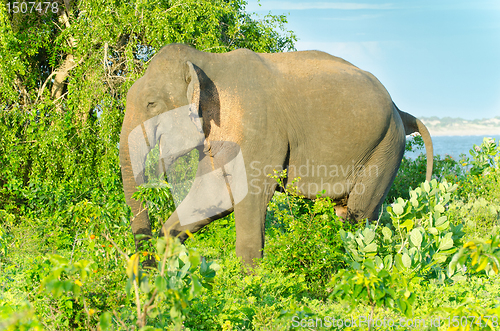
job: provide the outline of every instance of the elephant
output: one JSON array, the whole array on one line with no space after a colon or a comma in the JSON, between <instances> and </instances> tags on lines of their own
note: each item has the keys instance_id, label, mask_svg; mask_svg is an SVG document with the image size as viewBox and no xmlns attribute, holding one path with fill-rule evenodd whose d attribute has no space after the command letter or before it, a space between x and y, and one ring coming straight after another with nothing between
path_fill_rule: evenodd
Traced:
<instances>
[{"instance_id":1,"label":"elephant","mask_svg":"<svg viewBox=\"0 0 500 331\"><path fill-rule=\"evenodd\" d=\"M406 135L417 132L423 137L427 156L427 180L431 179L433 162L432 140L427 128L419 119L398 109L383 85L371 74L342 59L320 51L301 51L282 53L257 53L243 48L224 53L206 53L182 44L169 44L160 49L151 61L144 75L136 81L128 91L119 147L120 164L126 201L133 213L131 228L134 234L152 235L147 209L131 197L138 187L147 181L144 164L148 153L156 144L160 145L160 172L166 171L178 158L195 149L200 153L196 177L187 195L163 226L170 235L186 239L188 230L193 233L215 220L234 212L236 235L236 253L246 265L253 266L263 253L267 205L278 188L276 181L268 176L276 169L287 169L286 185L296 179L299 193L309 199L315 199L320 192L334 200L337 215L351 221L378 219L381 206L396 175L405 150Z\"/></svg>"}]
</instances>

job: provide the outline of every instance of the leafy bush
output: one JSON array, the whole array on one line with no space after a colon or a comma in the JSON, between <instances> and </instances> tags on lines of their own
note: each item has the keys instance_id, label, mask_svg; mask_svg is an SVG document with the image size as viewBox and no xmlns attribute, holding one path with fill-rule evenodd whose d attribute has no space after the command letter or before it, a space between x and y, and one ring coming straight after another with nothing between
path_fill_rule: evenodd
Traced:
<instances>
[{"instance_id":1,"label":"leafy bush","mask_svg":"<svg viewBox=\"0 0 500 331\"><path fill-rule=\"evenodd\" d=\"M410 200L398 198L397 202L386 208L392 223L385 226L370 225L354 234L349 232L341 231L341 237L344 243L352 265L356 267L368 258L373 258L376 266L390 271L395 266L400 272L407 272L428 279L434 278L444 281L447 277L446 271L452 255L456 251L463 234L461 224L455 226L448 219L446 212L446 206L451 198L451 194L458 186L447 183L445 179L439 184L435 179L430 182L423 182L420 187L410 191Z\"/></svg>"},{"instance_id":2,"label":"leafy bush","mask_svg":"<svg viewBox=\"0 0 500 331\"><path fill-rule=\"evenodd\" d=\"M40 322L35 314L35 311L27 301L23 303L18 305L12 305L7 302L3 301L0 296L0 329L9 331L20 330L27 330L40 331L44 330L43 326Z\"/></svg>"},{"instance_id":3,"label":"leafy bush","mask_svg":"<svg viewBox=\"0 0 500 331\"><path fill-rule=\"evenodd\" d=\"M479 146L474 144L472 149L468 150L473 159L468 158L464 158L464 166L471 165L470 172L472 176L481 174L489 169L489 168L498 169L500 165L500 145L497 145L496 140L488 137L483 137L483 143Z\"/></svg>"},{"instance_id":4,"label":"leafy bush","mask_svg":"<svg viewBox=\"0 0 500 331\"><path fill-rule=\"evenodd\" d=\"M123 330L135 329L131 326L135 324L139 327L153 326L152 330L160 330L169 325L174 325L176 330L180 329L189 310L189 303L205 287L210 288L218 266L201 259L198 253L194 250L181 245L178 238L158 238L155 243L156 249L154 253L147 252L132 254L130 257L121 250L111 238L107 238L119 252L127 267L126 272L128 279L124 288L130 301L113 312L105 312L97 319L98 308L92 306L87 298L91 296L92 288L86 284L92 284L91 276L97 271L98 266L94 261L82 260L75 262L58 255L49 255L50 267L48 274L41 282L41 287L52 294L54 298L62 300L63 308L70 310L69 316L59 322L73 329L89 329L98 322L102 330L114 329ZM158 262L157 269L143 270L139 263L139 256L153 254ZM115 322L111 321L113 314Z\"/></svg>"},{"instance_id":5,"label":"leafy bush","mask_svg":"<svg viewBox=\"0 0 500 331\"><path fill-rule=\"evenodd\" d=\"M469 175L460 180L459 184L458 193L459 197L467 201L482 198L490 202L496 202L500 201L500 190L497 189L500 187L500 169L494 168L487 168L484 172L478 175Z\"/></svg>"},{"instance_id":6,"label":"leafy bush","mask_svg":"<svg viewBox=\"0 0 500 331\"><path fill-rule=\"evenodd\" d=\"M373 318L373 312L376 307L385 307L395 309L400 311L406 316L410 318L413 314L412 306L415 300L416 295L410 291L412 289L412 285L407 277L400 273L396 268L392 269L376 266L372 258L364 260L362 264L356 264L352 270L340 270L332 279L329 285L333 288L331 296L344 302L351 305L351 309L359 304L364 304L371 307L371 318Z\"/></svg>"},{"instance_id":7,"label":"leafy bush","mask_svg":"<svg viewBox=\"0 0 500 331\"><path fill-rule=\"evenodd\" d=\"M486 237L493 232L497 231L500 227L500 202L499 200L491 202L482 197L475 199L470 199L469 202L465 202L461 199L455 199L449 206L448 216L456 223L462 223L464 226L464 230L470 238Z\"/></svg>"},{"instance_id":8,"label":"leafy bush","mask_svg":"<svg viewBox=\"0 0 500 331\"><path fill-rule=\"evenodd\" d=\"M272 239L268 240L265 247L265 267L285 273L294 273L304 275L306 280L310 283L312 291L319 295L325 295L325 286L334 272L345 265L339 231L343 229L350 230L355 228L355 226L338 218L335 213L334 204L329 197L321 197L321 193L314 201L307 200L299 196L296 183L300 178L295 179L285 187L283 183L287 170L281 172L277 172L272 176L285 191L281 194L275 194L274 198L269 205L269 211L267 219L268 233Z\"/></svg>"}]
</instances>

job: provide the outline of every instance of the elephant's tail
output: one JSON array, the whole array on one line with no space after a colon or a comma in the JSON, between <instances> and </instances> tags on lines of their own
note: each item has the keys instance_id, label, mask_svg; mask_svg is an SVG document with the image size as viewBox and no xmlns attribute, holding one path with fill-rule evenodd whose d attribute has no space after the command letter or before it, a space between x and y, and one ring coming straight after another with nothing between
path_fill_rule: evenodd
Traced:
<instances>
[{"instance_id":1,"label":"elephant's tail","mask_svg":"<svg viewBox=\"0 0 500 331\"><path fill-rule=\"evenodd\" d=\"M431 137L429 132L425 125L417 118L405 112L398 109L396 105L394 105L398 111L401 118L403 122L406 136L415 132L419 132L423 139L425 145L426 151L427 160L426 179L430 182L432 173L433 165L433 146Z\"/></svg>"}]
</instances>

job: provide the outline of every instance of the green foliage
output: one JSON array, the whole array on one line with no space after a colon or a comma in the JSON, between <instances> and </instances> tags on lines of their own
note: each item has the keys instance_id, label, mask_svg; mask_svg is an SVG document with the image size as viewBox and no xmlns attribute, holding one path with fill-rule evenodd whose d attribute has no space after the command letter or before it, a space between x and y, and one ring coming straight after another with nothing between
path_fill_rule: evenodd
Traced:
<instances>
[{"instance_id":1,"label":"green foliage","mask_svg":"<svg viewBox=\"0 0 500 331\"><path fill-rule=\"evenodd\" d=\"M161 330L168 325L172 325L179 330L189 311L190 302L201 292L203 287L210 288L218 266L212 263L208 263L193 249L189 249L182 245L177 238L159 238L155 240L155 251L132 254L129 258L112 239L108 237L111 246L119 252L124 263L119 266L126 265L127 280L123 282L122 288L127 294L126 304L109 312L104 311L105 306L97 307L93 292L92 284L96 284L93 277L98 271L100 265L94 261L82 260L73 262L67 258L57 255L48 255L50 263L47 275L43 279L40 284L40 288L51 293L54 299L58 300L58 305L62 312L58 322L74 329L89 329L98 324L102 330L114 329L125 330L132 329L124 325L136 325L140 327L152 326L154 330ZM157 268L145 270L140 266L139 257L151 255L159 262ZM98 318L98 311L102 312ZM114 321L110 318L114 315Z\"/></svg>"},{"instance_id":2,"label":"green foliage","mask_svg":"<svg viewBox=\"0 0 500 331\"><path fill-rule=\"evenodd\" d=\"M484 274L490 277L495 277L500 267L500 237L494 235L487 241L477 239L467 242L461 247L464 235L462 222L454 225L448 215L455 215L447 209L453 204L452 194L457 188L458 184L450 184L444 179L440 184L434 179L409 192L410 200L398 198L387 210L392 223L386 226L370 225L354 234L342 231L341 236L351 262L351 270L343 270L334 277L331 285L335 286L332 295L350 304L351 308L361 303L372 307L381 306L398 310L407 317L411 317L415 308L416 293L413 284L422 284L422 281L444 284L471 278L475 274ZM469 320L469 327L474 330L493 329L498 326L498 320L492 325L496 308L479 307L467 298L459 307L440 307L428 312L428 318L439 311L450 324L465 329L465 324L455 324L456 320L461 316L473 318L474 326ZM477 322L482 317L483 323Z\"/></svg>"},{"instance_id":3,"label":"green foliage","mask_svg":"<svg viewBox=\"0 0 500 331\"><path fill-rule=\"evenodd\" d=\"M375 307L385 307L399 310L407 317L412 317L413 313L412 306L415 300L416 295L412 292L412 285L407 278L400 274L396 268L392 270L378 266L376 266L373 259L365 259L362 264L356 264L353 270L349 270L341 269L332 279L330 286L334 287L331 296L336 298L351 305L351 309L357 305L364 304L372 307L372 312Z\"/></svg>"},{"instance_id":4,"label":"green foliage","mask_svg":"<svg viewBox=\"0 0 500 331\"><path fill-rule=\"evenodd\" d=\"M0 212L6 254L0 261L0 309L2 328L18 329L24 326L43 329L129 329L145 318L144 328L174 328L180 319L184 328L193 330L290 329L297 317L309 319L332 317L340 319L366 317L398 320L402 318L427 319L440 317L443 326L469 316L481 317L482 327L475 325L474 330L495 329L495 325L486 326L487 317L497 315L496 295L500 290L500 279L493 268L498 267L498 239L487 234L498 234L497 219L498 213L494 186L482 193L471 194L468 201L461 201L460 187L450 193L454 185L447 183L443 190L441 182L429 183L429 192L421 185L403 201L396 199L391 212L384 212L380 221L357 230L348 224L341 224L346 236L352 235L354 246L345 245L339 237L330 241L336 255L325 257L315 250L331 249L318 238L335 238L334 206L322 197L313 202L293 196L293 189L274 197L267 216L266 251L260 265L250 274L242 270L233 248L236 236L233 214L214 222L194 235L197 240L188 240L186 249L180 246L165 264L165 279L176 278L160 299L156 297L149 303L155 290L163 290L163 281L156 282L161 270L161 249L165 238L153 238L145 251L136 252L133 239L129 232L128 211L123 202L98 202L83 200L65 210L39 219L32 216L18 216L13 213ZM158 216L168 210L168 188L164 186L140 188L138 199L153 201L157 196ZM307 279L302 266L288 255L294 253L303 258L320 255L336 264L336 269L330 269L320 261L308 265L317 274L325 275L321 280ZM201 262L195 270L183 263L200 254L222 266L215 277L204 278L201 274ZM67 290L57 298L49 291L40 291L43 280L50 278L62 288L70 285L76 289L76 279L82 282L78 296ZM444 238L462 225L465 233L457 242L452 235L454 253L446 255L446 261L432 265L440 256L442 248L451 243ZM57 254L67 263L57 279L51 276L57 264L50 262L46 254ZM92 260L91 270L83 282L75 263ZM212 289L204 289L189 297L194 284L192 276ZM141 268L141 260L151 258L156 261L157 269ZM485 181L497 175L491 166L488 173L473 177ZM421 265L413 265L413 247L422 257ZM394 258L403 246L410 258ZM318 231L303 228L298 220L314 225ZM431 234L430 218L439 235ZM444 216L447 221L437 225L437 220ZM170 315L170 308L176 305L176 314ZM307 238L301 245L296 243L296 239ZM306 240L312 241L317 245L308 247ZM183 268L190 269L181 280ZM415 229L420 229L421 242ZM472 221L477 223L475 229L470 225ZM155 309L161 310L155 317ZM139 296L137 305L136 288Z\"/></svg>"},{"instance_id":5,"label":"green foliage","mask_svg":"<svg viewBox=\"0 0 500 331\"><path fill-rule=\"evenodd\" d=\"M172 195L170 191L170 185L165 181L158 180L145 184L141 185L131 198L142 201L147 205L149 217L152 229L161 229L162 225L174 211L175 207Z\"/></svg>"},{"instance_id":6,"label":"green foliage","mask_svg":"<svg viewBox=\"0 0 500 331\"><path fill-rule=\"evenodd\" d=\"M473 148L469 150L469 152L473 159L467 158L464 159L463 164L464 166L471 165L470 172L471 175L477 175L481 174L490 168L498 169L500 165L500 145L497 145L495 139L484 137L483 142L480 146L474 144Z\"/></svg>"},{"instance_id":7,"label":"green foliage","mask_svg":"<svg viewBox=\"0 0 500 331\"><path fill-rule=\"evenodd\" d=\"M285 187L283 183L286 176L286 169L271 176L283 187L284 193L276 195L269 205L269 212L267 222L269 229L268 233L276 240L268 242L265 247L266 261L266 267L278 270L284 273L297 273L305 276L306 281L310 282L311 290L319 295L325 295L325 286L334 272L345 264L342 249L342 243L339 236L339 230L345 229L349 230L355 227L349 223L345 223L336 216L333 203L329 197L324 197L320 194L314 202L309 201L298 195L298 189L296 183L300 178L295 179Z\"/></svg>"},{"instance_id":8,"label":"green foliage","mask_svg":"<svg viewBox=\"0 0 500 331\"><path fill-rule=\"evenodd\" d=\"M459 183L458 194L463 200L473 200L482 198L490 203L494 203L500 201L500 190L497 189L500 185L500 169L494 168L487 168L482 174L465 176Z\"/></svg>"},{"instance_id":9,"label":"green foliage","mask_svg":"<svg viewBox=\"0 0 500 331\"><path fill-rule=\"evenodd\" d=\"M475 199L470 199L468 203L458 199L449 204L449 210L448 214L451 219L463 224L465 232L468 234L468 237L475 238L486 237L494 231L499 229L500 221L500 200L491 201L491 202L482 197Z\"/></svg>"},{"instance_id":10,"label":"green foliage","mask_svg":"<svg viewBox=\"0 0 500 331\"><path fill-rule=\"evenodd\" d=\"M0 260L4 260L7 256L8 252L8 248L9 238L11 236L9 232L9 229L13 224L14 217L10 214L4 211L5 210L0 210Z\"/></svg>"},{"instance_id":11,"label":"green foliage","mask_svg":"<svg viewBox=\"0 0 500 331\"><path fill-rule=\"evenodd\" d=\"M36 316L34 310L28 302L25 302L19 305L12 305L7 302L3 301L0 296L0 329L8 331L21 330L28 330L39 331L44 330L43 325L39 321Z\"/></svg>"},{"instance_id":12,"label":"green foliage","mask_svg":"<svg viewBox=\"0 0 500 331\"><path fill-rule=\"evenodd\" d=\"M484 271L487 275L492 276L500 271L500 236L496 235L485 241L480 239L473 240L465 243L458 253L454 255L448 269L448 274L453 274L456 270L467 269L474 273Z\"/></svg>"},{"instance_id":13,"label":"green foliage","mask_svg":"<svg viewBox=\"0 0 500 331\"><path fill-rule=\"evenodd\" d=\"M158 261L158 267L146 270L140 268L139 259L139 253L133 254L127 261L127 271L128 280L125 288L129 297L133 288L135 299L135 312L132 306L120 311L118 321L121 325L134 324L141 328L149 326L151 330L162 330L170 325L176 330L180 330L190 310L191 303L195 297L201 293L203 287L210 288L219 266L213 262L208 263L194 250L181 245L179 239L170 237L166 238L157 238L155 243L156 249L154 253L144 252L143 255L152 254ZM101 329L107 329L104 324L108 324L108 317L101 317Z\"/></svg>"},{"instance_id":14,"label":"green foliage","mask_svg":"<svg viewBox=\"0 0 500 331\"><path fill-rule=\"evenodd\" d=\"M393 205L386 208L392 223L381 227L370 225L354 234L341 231L341 236L345 244L347 251L355 266L369 258L373 258L376 266L383 267L390 271L394 266L400 271L416 275L425 279L436 278L442 281L446 278L446 269L451 259L451 254L455 253L463 235L461 224L455 226L448 219L445 206L449 203L452 193L458 186L447 183L445 179L439 184L435 179L430 182L424 182L421 186L410 192L410 200L399 198Z\"/></svg>"}]
</instances>

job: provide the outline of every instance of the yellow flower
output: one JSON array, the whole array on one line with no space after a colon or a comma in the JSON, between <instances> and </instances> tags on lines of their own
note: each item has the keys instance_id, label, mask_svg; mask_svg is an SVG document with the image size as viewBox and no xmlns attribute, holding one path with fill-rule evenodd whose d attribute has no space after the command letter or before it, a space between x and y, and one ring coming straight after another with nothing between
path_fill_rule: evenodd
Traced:
<instances>
[{"instance_id":1,"label":"yellow flower","mask_svg":"<svg viewBox=\"0 0 500 331\"><path fill-rule=\"evenodd\" d=\"M139 272L139 257L137 253L131 256L127 264L127 271L126 271L129 278L131 278L133 275L138 276Z\"/></svg>"},{"instance_id":2,"label":"yellow flower","mask_svg":"<svg viewBox=\"0 0 500 331\"><path fill-rule=\"evenodd\" d=\"M76 281L75 279L75 284L76 284L81 287L82 285L83 287L83 283L81 281L77 279Z\"/></svg>"},{"instance_id":3,"label":"yellow flower","mask_svg":"<svg viewBox=\"0 0 500 331\"><path fill-rule=\"evenodd\" d=\"M88 315L93 315L95 312L95 310L91 308L91 310L90 308L88 313L90 314Z\"/></svg>"}]
</instances>

